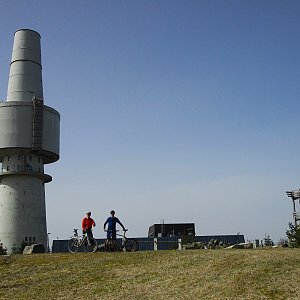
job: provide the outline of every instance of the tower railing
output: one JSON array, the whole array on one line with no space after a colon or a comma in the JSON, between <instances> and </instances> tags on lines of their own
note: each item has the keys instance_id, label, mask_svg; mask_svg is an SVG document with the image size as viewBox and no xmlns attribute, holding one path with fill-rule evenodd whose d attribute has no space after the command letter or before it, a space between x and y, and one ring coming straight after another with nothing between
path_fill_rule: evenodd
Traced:
<instances>
[{"instance_id":1,"label":"tower railing","mask_svg":"<svg viewBox=\"0 0 300 300\"><path fill-rule=\"evenodd\" d=\"M299 190L295 190L289 191L286 192L289 198L290 197L292 199L293 209L293 219L295 227L297 227L298 223L300 220L300 188ZM298 202L298 206L297 204Z\"/></svg>"}]
</instances>

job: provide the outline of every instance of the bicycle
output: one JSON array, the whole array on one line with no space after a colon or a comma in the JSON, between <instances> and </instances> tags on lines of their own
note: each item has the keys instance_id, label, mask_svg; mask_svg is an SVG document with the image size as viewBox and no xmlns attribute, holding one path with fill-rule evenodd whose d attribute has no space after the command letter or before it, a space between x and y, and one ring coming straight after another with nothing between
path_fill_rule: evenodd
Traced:
<instances>
[{"instance_id":1,"label":"bicycle","mask_svg":"<svg viewBox=\"0 0 300 300\"><path fill-rule=\"evenodd\" d=\"M126 232L128 231L126 228L124 231L123 229L123 234L120 234L116 233L116 235L121 237L121 243L116 239L111 238L107 238L105 242L105 248L104 246L105 251L111 252L118 251L127 251L131 252L138 251L139 249L139 245L138 241L132 238L130 238L126 237ZM110 230L104 230L107 232L113 232ZM119 230L115 231L118 232Z\"/></svg>"},{"instance_id":2,"label":"bicycle","mask_svg":"<svg viewBox=\"0 0 300 300\"><path fill-rule=\"evenodd\" d=\"M84 234L81 236L78 235L78 229L73 229L74 235L75 236L71 237L68 243L68 246L69 252L74 253L75 253L80 250L82 250L85 252L96 252L98 248L98 244L95 238L91 237L87 237L89 236L86 234Z\"/></svg>"}]
</instances>

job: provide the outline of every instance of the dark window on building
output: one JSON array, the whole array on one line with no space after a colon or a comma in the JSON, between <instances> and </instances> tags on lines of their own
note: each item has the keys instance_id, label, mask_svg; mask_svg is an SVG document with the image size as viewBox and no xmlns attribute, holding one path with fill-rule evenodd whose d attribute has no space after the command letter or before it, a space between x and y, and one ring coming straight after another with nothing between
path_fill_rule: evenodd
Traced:
<instances>
[{"instance_id":1,"label":"dark window on building","mask_svg":"<svg viewBox=\"0 0 300 300\"><path fill-rule=\"evenodd\" d=\"M25 237L25 242L29 241L28 240L28 237Z\"/></svg>"},{"instance_id":2,"label":"dark window on building","mask_svg":"<svg viewBox=\"0 0 300 300\"><path fill-rule=\"evenodd\" d=\"M31 237L29 237L29 241L31 242Z\"/></svg>"},{"instance_id":3,"label":"dark window on building","mask_svg":"<svg viewBox=\"0 0 300 300\"><path fill-rule=\"evenodd\" d=\"M35 237L33 237L33 241L35 242Z\"/></svg>"}]
</instances>

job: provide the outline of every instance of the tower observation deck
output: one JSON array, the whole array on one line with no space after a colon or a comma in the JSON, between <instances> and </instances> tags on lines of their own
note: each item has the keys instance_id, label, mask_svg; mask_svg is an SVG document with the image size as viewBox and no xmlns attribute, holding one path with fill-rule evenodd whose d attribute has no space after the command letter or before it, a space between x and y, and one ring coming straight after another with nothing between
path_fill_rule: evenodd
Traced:
<instances>
[{"instance_id":1,"label":"tower observation deck","mask_svg":"<svg viewBox=\"0 0 300 300\"><path fill-rule=\"evenodd\" d=\"M22 242L35 243L42 243L47 248L47 236L45 194L44 183L52 181L52 177L44 173L44 164L53 163L59 159L60 114L51 107L44 105L41 56L40 35L35 31L28 29L21 29L15 31L6 102L0 102L0 161L2 165L0 172L0 241L9 253L21 247Z\"/></svg>"}]
</instances>

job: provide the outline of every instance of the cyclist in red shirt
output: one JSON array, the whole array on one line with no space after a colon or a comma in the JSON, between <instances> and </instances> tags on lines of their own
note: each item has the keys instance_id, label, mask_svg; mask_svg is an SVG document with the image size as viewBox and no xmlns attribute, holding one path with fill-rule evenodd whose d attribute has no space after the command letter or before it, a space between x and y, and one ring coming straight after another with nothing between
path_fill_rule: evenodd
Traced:
<instances>
[{"instance_id":1,"label":"cyclist in red shirt","mask_svg":"<svg viewBox=\"0 0 300 300\"><path fill-rule=\"evenodd\" d=\"M82 228L83 234L87 234L89 238L93 238L92 230L93 229L91 228L96 226L96 224L92 218L91 217L91 212L87 212L85 218L83 218L82 223Z\"/></svg>"}]
</instances>

